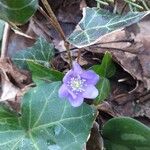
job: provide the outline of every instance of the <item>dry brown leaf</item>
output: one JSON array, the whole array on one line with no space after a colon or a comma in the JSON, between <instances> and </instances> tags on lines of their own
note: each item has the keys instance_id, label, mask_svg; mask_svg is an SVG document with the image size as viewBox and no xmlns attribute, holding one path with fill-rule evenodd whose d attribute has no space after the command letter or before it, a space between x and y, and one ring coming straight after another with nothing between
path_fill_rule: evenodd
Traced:
<instances>
[{"instance_id":1,"label":"dry brown leaf","mask_svg":"<svg viewBox=\"0 0 150 150\"><path fill-rule=\"evenodd\" d=\"M90 138L89 139L86 146L86 150L103 150L104 145L103 144L103 140L100 134L99 130L99 126L97 122L94 122L93 127L91 130Z\"/></svg>"},{"instance_id":2,"label":"dry brown leaf","mask_svg":"<svg viewBox=\"0 0 150 150\"><path fill-rule=\"evenodd\" d=\"M17 87L22 88L29 84L30 82L31 84L31 78L28 72L24 70L19 69L14 65L12 63L10 59L8 58L4 58L6 59L0 59L0 68L1 72L6 74L7 75L9 79L15 83Z\"/></svg>"},{"instance_id":3,"label":"dry brown leaf","mask_svg":"<svg viewBox=\"0 0 150 150\"><path fill-rule=\"evenodd\" d=\"M134 110L134 117L140 117L138 116L142 117L146 117L150 119L150 101L147 101L147 102L139 104L136 104Z\"/></svg>"},{"instance_id":4,"label":"dry brown leaf","mask_svg":"<svg viewBox=\"0 0 150 150\"><path fill-rule=\"evenodd\" d=\"M87 49L87 50L98 53L103 53L107 50L109 50L112 54L116 62L120 64L123 68L126 71L132 75L134 79L140 81L144 84L143 91L145 87L148 90L150 90L150 35L150 30L146 30L148 29L146 28L150 26L150 22L149 19L143 20L145 21L140 22L138 26L131 26L130 28L123 30L118 31L109 36L104 37L98 44Z\"/></svg>"},{"instance_id":5,"label":"dry brown leaf","mask_svg":"<svg viewBox=\"0 0 150 150\"><path fill-rule=\"evenodd\" d=\"M117 112L113 111L115 110L113 109L111 104L107 102L104 102L97 107L98 109L99 110L108 114L111 116L116 117L116 116L120 116Z\"/></svg>"},{"instance_id":6,"label":"dry brown leaf","mask_svg":"<svg viewBox=\"0 0 150 150\"><path fill-rule=\"evenodd\" d=\"M8 100L11 101L15 101L18 97L22 96L24 91L25 91L26 87L30 82L31 84L31 79L29 75L28 75L26 71L19 70L18 68L11 63L10 59L6 58L7 59L0 59L0 67L1 83L2 91L0 99L0 101L4 101Z\"/></svg>"},{"instance_id":7,"label":"dry brown leaf","mask_svg":"<svg viewBox=\"0 0 150 150\"><path fill-rule=\"evenodd\" d=\"M149 118L150 114L149 108L150 106L149 99L150 101L150 94L146 91L150 90L150 27L149 29L150 24L149 17L145 18L145 20L141 21L138 25L134 25L126 29L115 32L110 36L107 36L103 38L100 42L86 49L91 52L99 53L103 53L107 50L111 52L113 56L113 58L121 67L133 77L132 81L137 81L137 84L135 84L135 88L131 88L130 84L127 84L127 80L123 83L126 84L127 90L122 84L119 88L118 86L119 82L118 81L117 86L113 91L112 89L111 97L108 98L108 105L102 104L100 108L99 109L104 112L112 116L117 116L121 115L122 116L139 117L143 116ZM118 93L112 93L118 89L120 88L123 87L123 90ZM119 81L119 77L121 79L120 73L118 76L116 74L115 76L118 80ZM124 73L123 69L122 71L122 75ZM131 90L134 89L136 90Z\"/></svg>"},{"instance_id":8,"label":"dry brown leaf","mask_svg":"<svg viewBox=\"0 0 150 150\"><path fill-rule=\"evenodd\" d=\"M20 89L15 86L9 81L5 80L7 79L2 78L1 80L2 80L1 84L2 82L2 94L0 98L0 101L4 101L8 100L12 101L10 100L14 101L17 96L17 94L18 94L22 91Z\"/></svg>"}]
</instances>

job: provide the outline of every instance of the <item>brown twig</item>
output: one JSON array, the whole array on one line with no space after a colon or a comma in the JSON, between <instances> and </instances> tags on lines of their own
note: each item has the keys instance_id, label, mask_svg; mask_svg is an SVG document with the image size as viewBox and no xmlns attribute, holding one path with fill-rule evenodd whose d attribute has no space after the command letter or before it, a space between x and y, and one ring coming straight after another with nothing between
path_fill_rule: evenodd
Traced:
<instances>
[{"instance_id":1,"label":"brown twig","mask_svg":"<svg viewBox=\"0 0 150 150\"><path fill-rule=\"evenodd\" d=\"M50 23L55 29L59 34L59 31L56 25L56 23L51 19L53 18L50 18L47 14L42 8L43 7L39 7L38 9L42 14ZM60 34L61 38L63 37L61 35ZM64 39L65 38L63 38L63 39Z\"/></svg>"},{"instance_id":2,"label":"brown twig","mask_svg":"<svg viewBox=\"0 0 150 150\"><path fill-rule=\"evenodd\" d=\"M109 44L113 43L111 44L116 43L121 43L119 42L124 43L128 43L126 42L130 43L134 43L134 39L123 39L125 40L121 40L111 41L101 42L93 44L92 46L98 46L104 44L108 44L111 43Z\"/></svg>"},{"instance_id":3,"label":"brown twig","mask_svg":"<svg viewBox=\"0 0 150 150\"><path fill-rule=\"evenodd\" d=\"M79 49L78 52L77 62L79 63L80 58L82 49Z\"/></svg>"},{"instance_id":4,"label":"brown twig","mask_svg":"<svg viewBox=\"0 0 150 150\"><path fill-rule=\"evenodd\" d=\"M5 25L3 35L2 41L1 52L1 59L4 59L6 55L7 48L8 44L8 40L9 36L10 27L8 23L5 23Z\"/></svg>"},{"instance_id":5,"label":"brown twig","mask_svg":"<svg viewBox=\"0 0 150 150\"><path fill-rule=\"evenodd\" d=\"M64 40L65 44L64 45L67 51L67 55L68 54L70 69L72 66L72 59L70 50L69 46L70 48L70 44L67 42L64 32L61 27L54 13L51 8L51 7L48 2L47 0L41 0L48 13L49 17L49 21L50 21L52 25L60 35L63 40Z\"/></svg>"},{"instance_id":6,"label":"brown twig","mask_svg":"<svg viewBox=\"0 0 150 150\"><path fill-rule=\"evenodd\" d=\"M99 48L104 49L114 51L118 51L127 52L133 54L138 54L138 52L132 52L129 50L125 49L121 49L112 47L107 47L99 46L93 47L95 46L90 46L90 48L95 49L101 49Z\"/></svg>"},{"instance_id":7,"label":"brown twig","mask_svg":"<svg viewBox=\"0 0 150 150\"><path fill-rule=\"evenodd\" d=\"M125 3L122 8L120 15L122 15L124 12L127 6L127 3Z\"/></svg>"}]
</instances>

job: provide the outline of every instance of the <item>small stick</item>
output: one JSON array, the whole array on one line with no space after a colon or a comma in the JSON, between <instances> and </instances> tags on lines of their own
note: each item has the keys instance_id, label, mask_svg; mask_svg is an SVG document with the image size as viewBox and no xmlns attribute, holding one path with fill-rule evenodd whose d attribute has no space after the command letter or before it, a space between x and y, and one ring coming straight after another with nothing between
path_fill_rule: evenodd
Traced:
<instances>
[{"instance_id":1,"label":"small stick","mask_svg":"<svg viewBox=\"0 0 150 150\"><path fill-rule=\"evenodd\" d=\"M50 5L49 4L47 0L42 0L42 2L48 13L53 22L56 26L54 27L58 28L62 38L64 41L66 40L65 35L56 17L52 10Z\"/></svg>"},{"instance_id":2,"label":"small stick","mask_svg":"<svg viewBox=\"0 0 150 150\"><path fill-rule=\"evenodd\" d=\"M8 23L5 23L4 31L2 40L1 53L1 59L4 59L6 57L6 53L8 44L8 40L9 36L10 27Z\"/></svg>"},{"instance_id":3,"label":"small stick","mask_svg":"<svg viewBox=\"0 0 150 150\"><path fill-rule=\"evenodd\" d=\"M125 3L121 11L120 15L122 15L124 13L126 6L127 8L127 3Z\"/></svg>"},{"instance_id":4,"label":"small stick","mask_svg":"<svg viewBox=\"0 0 150 150\"><path fill-rule=\"evenodd\" d=\"M117 12L118 4L116 0L114 0L114 6L113 13L116 14Z\"/></svg>"},{"instance_id":5,"label":"small stick","mask_svg":"<svg viewBox=\"0 0 150 150\"><path fill-rule=\"evenodd\" d=\"M70 45L67 41L63 30L62 29L54 13L51 8L51 7L48 2L47 0L41 0L48 13L50 18L51 18L51 22L53 26L56 30L57 31L59 32L61 36L64 41L65 44L64 45L66 48L69 60L70 69L72 66L72 59L70 49L69 50Z\"/></svg>"},{"instance_id":6,"label":"small stick","mask_svg":"<svg viewBox=\"0 0 150 150\"><path fill-rule=\"evenodd\" d=\"M91 46L88 48L97 49L99 48L113 51L118 51L127 52L133 54L138 54L138 52L132 52L129 50L122 49L111 47L107 47L99 46L93 47L95 46Z\"/></svg>"},{"instance_id":7,"label":"small stick","mask_svg":"<svg viewBox=\"0 0 150 150\"><path fill-rule=\"evenodd\" d=\"M81 48L78 50L78 54L77 61L79 63L80 58L82 49Z\"/></svg>"}]
</instances>

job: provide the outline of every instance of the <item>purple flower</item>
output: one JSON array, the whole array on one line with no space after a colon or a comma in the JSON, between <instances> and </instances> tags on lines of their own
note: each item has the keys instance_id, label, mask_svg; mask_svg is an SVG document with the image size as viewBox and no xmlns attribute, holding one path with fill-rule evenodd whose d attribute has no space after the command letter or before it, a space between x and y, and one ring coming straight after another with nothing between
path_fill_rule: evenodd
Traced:
<instances>
[{"instance_id":1,"label":"purple flower","mask_svg":"<svg viewBox=\"0 0 150 150\"><path fill-rule=\"evenodd\" d=\"M61 98L65 98L70 102L72 106L76 107L80 106L83 102L84 98L94 99L95 98L98 96L98 91L95 86L98 81L99 81L99 77L94 71L90 70L87 71L82 69L78 63L74 62L73 65L73 69L72 69L65 75L63 79L63 83L59 90L59 97Z\"/></svg>"}]
</instances>

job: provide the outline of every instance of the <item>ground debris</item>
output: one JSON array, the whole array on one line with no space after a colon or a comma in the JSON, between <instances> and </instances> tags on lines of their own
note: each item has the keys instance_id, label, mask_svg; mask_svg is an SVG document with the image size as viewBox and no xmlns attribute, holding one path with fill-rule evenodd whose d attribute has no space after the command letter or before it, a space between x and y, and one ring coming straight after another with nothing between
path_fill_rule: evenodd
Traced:
<instances>
[{"instance_id":1,"label":"ground debris","mask_svg":"<svg viewBox=\"0 0 150 150\"><path fill-rule=\"evenodd\" d=\"M147 30L147 28L150 24L149 19L145 19L138 24L139 25L134 25L128 28L114 32L110 37L110 35L105 37L98 43L94 45L89 48L87 48L87 50L98 53L103 53L107 50L111 52L115 61L120 65L121 65L124 70L131 74L132 77L137 80L137 83L139 81L143 83L143 90L146 88L148 91L150 88L150 50L149 45L150 41L149 40L149 36L150 30Z\"/></svg>"},{"instance_id":2,"label":"ground debris","mask_svg":"<svg viewBox=\"0 0 150 150\"><path fill-rule=\"evenodd\" d=\"M11 104L13 104L12 107L16 106L18 107L17 111L19 109L20 101L20 99L27 90L28 90L29 86L28 86L31 82L31 78L27 71L21 70L14 66L9 58L4 58L6 59L0 59L0 70L1 82L1 86L0 101L12 101Z\"/></svg>"}]
</instances>

